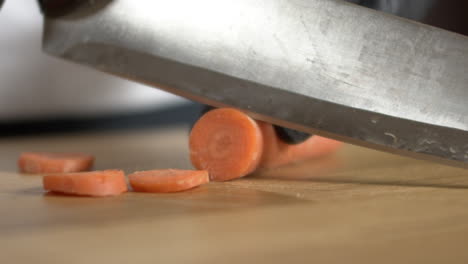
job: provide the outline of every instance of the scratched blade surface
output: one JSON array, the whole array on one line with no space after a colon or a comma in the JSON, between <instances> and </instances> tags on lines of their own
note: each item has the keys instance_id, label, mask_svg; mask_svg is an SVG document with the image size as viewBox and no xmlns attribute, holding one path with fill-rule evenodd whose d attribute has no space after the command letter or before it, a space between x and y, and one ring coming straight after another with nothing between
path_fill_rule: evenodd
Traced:
<instances>
[{"instance_id":1,"label":"scratched blade surface","mask_svg":"<svg viewBox=\"0 0 468 264\"><path fill-rule=\"evenodd\" d=\"M94 67L100 70L152 85L195 100L217 106L234 106L248 111L257 118L281 125L373 148L415 157L439 161L467 168L468 161L468 38L462 35L384 14L373 10L334 0L169 0L138 1L126 0L87 1L67 15L45 19L43 49L50 54Z\"/></svg>"}]
</instances>

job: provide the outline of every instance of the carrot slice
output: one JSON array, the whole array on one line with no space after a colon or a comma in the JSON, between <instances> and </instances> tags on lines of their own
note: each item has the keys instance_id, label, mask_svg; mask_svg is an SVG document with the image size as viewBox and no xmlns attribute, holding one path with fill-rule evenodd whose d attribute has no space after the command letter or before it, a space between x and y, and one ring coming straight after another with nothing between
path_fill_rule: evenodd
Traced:
<instances>
[{"instance_id":1,"label":"carrot slice","mask_svg":"<svg viewBox=\"0 0 468 264\"><path fill-rule=\"evenodd\" d=\"M220 108L208 112L199 119L192 129L189 140L190 154L191 161L195 168L202 170L208 170L211 180L218 181L224 181L242 177L254 171L260 162L263 145L261 131L256 121L252 119L247 115L239 110L228 108Z\"/></svg>"},{"instance_id":2,"label":"carrot slice","mask_svg":"<svg viewBox=\"0 0 468 264\"><path fill-rule=\"evenodd\" d=\"M62 153L40 152L25 152L20 155L18 162L18 166L20 171L24 173L35 173L39 174L44 173L58 173L86 171L92 168L94 162L94 158L93 156L81 153Z\"/></svg>"},{"instance_id":3,"label":"carrot slice","mask_svg":"<svg viewBox=\"0 0 468 264\"><path fill-rule=\"evenodd\" d=\"M106 170L102 171L81 172L75 173L62 173L43 176L43 186L45 190L61 193L78 195L89 196L115 196L127 191L127 185L123 171L119 170Z\"/></svg>"},{"instance_id":4,"label":"carrot slice","mask_svg":"<svg viewBox=\"0 0 468 264\"><path fill-rule=\"evenodd\" d=\"M321 157L334 152L342 145L342 142L314 135L305 141L299 144L293 145L285 143L277 136L272 125L261 121L257 121L261 129L264 142L264 146L262 158L259 167L264 168L274 168L288 164L316 158Z\"/></svg>"},{"instance_id":5,"label":"carrot slice","mask_svg":"<svg viewBox=\"0 0 468 264\"><path fill-rule=\"evenodd\" d=\"M176 192L190 189L209 182L208 172L204 170L183 170L168 169L164 170L155 170L135 172L129 175L128 175L130 184L135 191L140 192L154 192L159 193Z\"/></svg>"},{"instance_id":6,"label":"carrot slice","mask_svg":"<svg viewBox=\"0 0 468 264\"><path fill-rule=\"evenodd\" d=\"M219 108L206 113L198 120L192 129L189 140L190 156L194 168L208 170L212 181L224 181L242 177L247 175L259 168L272 168L307 159L316 158L334 152L342 143L337 141L317 136L313 136L302 143L294 145L288 144L278 138L272 125L251 119L248 115L238 110L229 108Z\"/></svg>"}]
</instances>

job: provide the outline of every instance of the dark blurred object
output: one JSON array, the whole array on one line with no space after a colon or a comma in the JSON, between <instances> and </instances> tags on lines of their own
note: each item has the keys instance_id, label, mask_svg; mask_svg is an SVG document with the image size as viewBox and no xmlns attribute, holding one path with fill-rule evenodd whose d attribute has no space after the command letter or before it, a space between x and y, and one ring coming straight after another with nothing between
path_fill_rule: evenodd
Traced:
<instances>
[{"instance_id":1,"label":"dark blurred object","mask_svg":"<svg viewBox=\"0 0 468 264\"><path fill-rule=\"evenodd\" d=\"M42 13L47 16L51 16L54 17L64 15L69 13L75 10L83 1L81 0L38 0L39 6L41 10Z\"/></svg>"},{"instance_id":2,"label":"dark blurred object","mask_svg":"<svg viewBox=\"0 0 468 264\"><path fill-rule=\"evenodd\" d=\"M409 19L462 34L468 35L468 1L427 0L345 0L363 6Z\"/></svg>"},{"instance_id":3,"label":"dark blurred object","mask_svg":"<svg viewBox=\"0 0 468 264\"><path fill-rule=\"evenodd\" d=\"M287 128L275 125L273 126L275 131L275 132L279 139L286 143L291 145L298 144L302 143L308 139L313 135L308 133L307 133Z\"/></svg>"},{"instance_id":4,"label":"dark blurred object","mask_svg":"<svg viewBox=\"0 0 468 264\"><path fill-rule=\"evenodd\" d=\"M215 107L207 105L203 105L200 112L200 117L206 113L214 109L215 109Z\"/></svg>"},{"instance_id":5,"label":"dark blurred object","mask_svg":"<svg viewBox=\"0 0 468 264\"><path fill-rule=\"evenodd\" d=\"M141 113L132 113L117 115L117 114L97 116L92 118L86 117L34 120L28 120L9 122L0 122L0 137L33 136L48 134L93 131L121 130L138 129L161 127L165 127L175 125L188 125L194 123L199 116L200 105L195 103L189 103L169 107L152 111L148 111Z\"/></svg>"},{"instance_id":6,"label":"dark blurred object","mask_svg":"<svg viewBox=\"0 0 468 264\"><path fill-rule=\"evenodd\" d=\"M53 18L73 14L73 18L78 18L88 16L98 12L108 4L114 0L101 0L97 1L81 0L38 0L40 10L45 16ZM88 6L87 11L83 13L77 12L80 8Z\"/></svg>"}]
</instances>

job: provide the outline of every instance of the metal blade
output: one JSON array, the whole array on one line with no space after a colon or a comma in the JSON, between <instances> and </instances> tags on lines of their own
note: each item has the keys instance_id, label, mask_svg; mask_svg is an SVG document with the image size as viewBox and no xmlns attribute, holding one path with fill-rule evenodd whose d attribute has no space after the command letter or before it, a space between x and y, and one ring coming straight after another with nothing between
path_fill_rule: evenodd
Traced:
<instances>
[{"instance_id":1,"label":"metal blade","mask_svg":"<svg viewBox=\"0 0 468 264\"><path fill-rule=\"evenodd\" d=\"M111 1L86 1L71 14L45 20L43 49L50 54L94 67L100 70L152 85L189 98L217 106L233 106L249 111L254 117L277 124L373 148L416 157L435 160L468 168L468 37L335 0L158 0L146 1L116 0Z\"/></svg>"}]
</instances>

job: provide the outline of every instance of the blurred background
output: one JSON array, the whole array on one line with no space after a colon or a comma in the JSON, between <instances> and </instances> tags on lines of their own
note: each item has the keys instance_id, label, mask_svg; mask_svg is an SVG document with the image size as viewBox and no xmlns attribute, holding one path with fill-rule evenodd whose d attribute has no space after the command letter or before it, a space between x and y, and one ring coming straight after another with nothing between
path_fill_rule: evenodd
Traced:
<instances>
[{"instance_id":1,"label":"blurred background","mask_svg":"<svg viewBox=\"0 0 468 264\"><path fill-rule=\"evenodd\" d=\"M101 129L132 128L145 126L166 125L172 123L189 123L198 113L199 106L184 99L165 92L103 73L47 55L41 51L41 43L43 19L35 0L6 0L0 12L0 102L0 136L8 136L43 133Z\"/></svg>"},{"instance_id":2,"label":"blurred background","mask_svg":"<svg viewBox=\"0 0 468 264\"><path fill-rule=\"evenodd\" d=\"M42 17L35 0L6 0L0 12L0 109L0 136L9 136L74 131L112 129L126 129L169 125L174 124L190 124L198 117L201 106L197 104L159 90L102 73L49 56L41 52ZM464 34L468 34L468 23L466 23L468 14L468 1L412 0L348 0L351 2Z\"/></svg>"}]
</instances>

